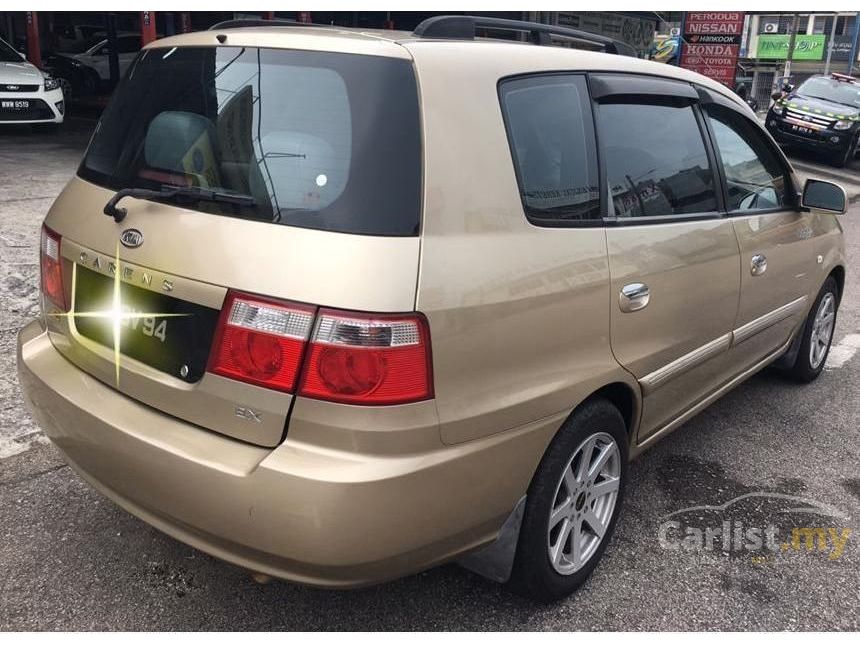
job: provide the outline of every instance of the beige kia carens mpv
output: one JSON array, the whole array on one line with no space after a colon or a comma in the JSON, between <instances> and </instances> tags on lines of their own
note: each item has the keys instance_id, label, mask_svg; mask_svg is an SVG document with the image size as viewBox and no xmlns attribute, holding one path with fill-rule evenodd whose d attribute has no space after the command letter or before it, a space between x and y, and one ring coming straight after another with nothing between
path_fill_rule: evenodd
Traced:
<instances>
[{"instance_id":1,"label":"beige kia carens mpv","mask_svg":"<svg viewBox=\"0 0 860 645\"><path fill-rule=\"evenodd\" d=\"M842 232L845 192L831 183L800 179L748 107L726 87L692 72L627 56L621 43L558 27L462 16L432 18L411 33L241 22L153 42L133 62L96 128L83 161L46 216L41 241L42 316L19 332L19 376L34 417L79 476L123 508L183 542L256 573L321 587L358 588L454 560L539 600L562 598L586 579L607 547L621 507L629 460L756 371L776 362L799 382L818 377L827 357L846 274Z\"/></svg>"}]
</instances>

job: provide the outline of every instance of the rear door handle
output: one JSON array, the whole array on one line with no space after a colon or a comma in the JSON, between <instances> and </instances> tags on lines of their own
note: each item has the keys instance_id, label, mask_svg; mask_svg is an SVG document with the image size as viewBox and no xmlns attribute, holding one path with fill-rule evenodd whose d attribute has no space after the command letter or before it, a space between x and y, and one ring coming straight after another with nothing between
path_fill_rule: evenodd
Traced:
<instances>
[{"instance_id":1,"label":"rear door handle","mask_svg":"<svg viewBox=\"0 0 860 645\"><path fill-rule=\"evenodd\" d=\"M619 297L619 304L621 311L626 313L633 312L643 309L648 305L650 298L650 291L648 285L641 283L631 283L622 287Z\"/></svg>"},{"instance_id":2,"label":"rear door handle","mask_svg":"<svg viewBox=\"0 0 860 645\"><path fill-rule=\"evenodd\" d=\"M751 262L750 271L753 276L757 276L762 275L766 271L767 267L767 259L765 255L761 254L756 254L751 258Z\"/></svg>"}]
</instances>

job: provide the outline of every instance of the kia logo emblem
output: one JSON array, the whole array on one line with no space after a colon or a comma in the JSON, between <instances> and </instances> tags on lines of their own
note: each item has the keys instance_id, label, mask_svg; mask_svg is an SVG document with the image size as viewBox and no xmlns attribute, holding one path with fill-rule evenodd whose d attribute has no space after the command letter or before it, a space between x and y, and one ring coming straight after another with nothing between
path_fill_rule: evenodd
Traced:
<instances>
[{"instance_id":1,"label":"kia logo emblem","mask_svg":"<svg viewBox=\"0 0 860 645\"><path fill-rule=\"evenodd\" d=\"M120 236L120 242L125 246L129 248L136 248L142 245L144 238L143 234L139 230L131 228L133 229L127 229L122 232Z\"/></svg>"}]
</instances>

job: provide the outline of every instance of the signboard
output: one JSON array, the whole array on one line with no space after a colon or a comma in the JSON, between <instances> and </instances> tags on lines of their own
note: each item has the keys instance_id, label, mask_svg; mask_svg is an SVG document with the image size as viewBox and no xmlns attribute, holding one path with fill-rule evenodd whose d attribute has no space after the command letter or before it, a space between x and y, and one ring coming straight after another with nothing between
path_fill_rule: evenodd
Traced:
<instances>
[{"instance_id":1,"label":"signboard","mask_svg":"<svg viewBox=\"0 0 860 645\"><path fill-rule=\"evenodd\" d=\"M832 48L831 61L848 61L850 57L853 41L853 36L843 35L845 36L836 36L832 42ZM827 48L824 49L824 56L826 59Z\"/></svg>"},{"instance_id":2,"label":"signboard","mask_svg":"<svg viewBox=\"0 0 860 645\"><path fill-rule=\"evenodd\" d=\"M741 12L686 12L684 27L684 41L680 65L685 68L697 72L733 88L738 55L742 38L745 14Z\"/></svg>"},{"instance_id":3,"label":"signboard","mask_svg":"<svg viewBox=\"0 0 860 645\"><path fill-rule=\"evenodd\" d=\"M666 63L671 63L676 60L678 51L680 46L680 38L676 36L656 35L649 51L649 59L659 62Z\"/></svg>"},{"instance_id":4,"label":"signboard","mask_svg":"<svg viewBox=\"0 0 860 645\"><path fill-rule=\"evenodd\" d=\"M778 34L763 34L758 36L756 57L761 59L782 60L787 59L790 40L790 35ZM825 35L821 34L809 35L797 34L795 38L792 60L822 60L825 52Z\"/></svg>"}]
</instances>

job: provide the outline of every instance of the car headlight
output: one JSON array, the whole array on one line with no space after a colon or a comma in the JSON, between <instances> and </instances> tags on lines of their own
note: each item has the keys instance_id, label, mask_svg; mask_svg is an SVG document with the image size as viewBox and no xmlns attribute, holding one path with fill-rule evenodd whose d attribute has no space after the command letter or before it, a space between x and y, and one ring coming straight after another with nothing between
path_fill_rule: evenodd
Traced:
<instances>
[{"instance_id":1,"label":"car headlight","mask_svg":"<svg viewBox=\"0 0 860 645\"><path fill-rule=\"evenodd\" d=\"M44 87L45 91L49 91L57 89L60 87L60 80L50 77L45 77L44 82Z\"/></svg>"},{"instance_id":2,"label":"car headlight","mask_svg":"<svg viewBox=\"0 0 860 645\"><path fill-rule=\"evenodd\" d=\"M853 124L852 121L846 120L839 120L834 123L833 128L835 130L847 130L851 128Z\"/></svg>"},{"instance_id":3,"label":"car headlight","mask_svg":"<svg viewBox=\"0 0 860 645\"><path fill-rule=\"evenodd\" d=\"M781 115L783 114L785 110L784 106L775 103L772 109L774 114L777 115Z\"/></svg>"}]
</instances>

